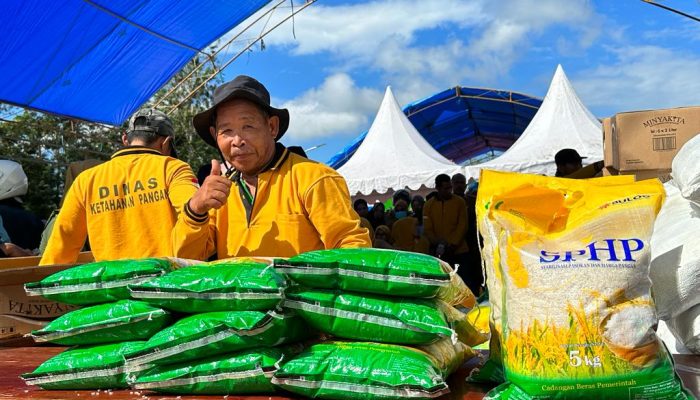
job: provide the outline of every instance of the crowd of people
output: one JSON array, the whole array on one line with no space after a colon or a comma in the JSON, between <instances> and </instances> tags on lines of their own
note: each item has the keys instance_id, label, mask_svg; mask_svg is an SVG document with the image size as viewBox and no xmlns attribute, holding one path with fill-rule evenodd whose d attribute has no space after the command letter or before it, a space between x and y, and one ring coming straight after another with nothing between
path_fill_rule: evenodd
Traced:
<instances>
[{"instance_id":1,"label":"crowd of people","mask_svg":"<svg viewBox=\"0 0 700 400\"><path fill-rule=\"evenodd\" d=\"M354 200L353 207L361 219L361 225L371 230L372 243L375 248L395 249L432 255L440 258L457 267L457 273L477 295L482 289L483 280L480 251L474 207L478 186L472 178L468 183L464 174L458 173L451 177L443 173L435 177L435 190L424 197L419 194L412 194L404 189L396 191L391 198L393 207L386 209L385 204L379 201L369 204L363 197Z\"/></svg>"}]
</instances>

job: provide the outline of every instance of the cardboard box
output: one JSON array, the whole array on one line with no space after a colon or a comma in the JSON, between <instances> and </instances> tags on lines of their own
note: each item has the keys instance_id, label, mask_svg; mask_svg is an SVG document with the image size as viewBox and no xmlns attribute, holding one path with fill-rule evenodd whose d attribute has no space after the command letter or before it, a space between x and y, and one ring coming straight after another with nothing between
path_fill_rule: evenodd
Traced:
<instances>
[{"instance_id":1,"label":"cardboard box","mask_svg":"<svg viewBox=\"0 0 700 400\"><path fill-rule=\"evenodd\" d=\"M36 266L41 258L36 257L4 258L0 260L0 346L25 346L33 344L33 340L23 336L45 325L48 321L79 307L53 301L37 296L27 296L24 290L24 283L38 281L52 274L79 264L94 261L91 253L87 252L79 254L78 263L69 265Z\"/></svg>"},{"instance_id":2,"label":"cardboard box","mask_svg":"<svg viewBox=\"0 0 700 400\"><path fill-rule=\"evenodd\" d=\"M635 175L635 178L637 181L649 179L659 179L663 184L671 179L671 170L669 169L650 170L628 171L619 171L611 167L605 167L603 170L603 176L620 175Z\"/></svg>"},{"instance_id":3,"label":"cardboard box","mask_svg":"<svg viewBox=\"0 0 700 400\"><path fill-rule=\"evenodd\" d=\"M25 283L38 281L52 274L79 264L94 260L91 253L81 253L78 263L70 265L37 266L40 257L5 258L0 265L0 315L11 315L42 320L53 319L77 307L48 300L39 296L27 296L24 290Z\"/></svg>"},{"instance_id":4,"label":"cardboard box","mask_svg":"<svg viewBox=\"0 0 700 400\"><path fill-rule=\"evenodd\" d=\"M679 149L689 140L700 132L700 107L686 107L680 108L618 113L612 119L612 167L618 171L663 170L669 170L673 159Z\"/></svg>"},{"instance_id":5,"label":"cardboard box","mask_svg":"<svg viewBox=\"0 0 700 400\"><path fill-rule=\"evenodd\" d=\"M9 315L0 315L0 346L10 346L22 342L26 343L28 341L20 341L24 336L34 330L42 329L46 325L47 321L41 321ZM28 338L30 342L34 341L30 338Z\"/></svg>"},{"instance_id":6,"label":"cardboard box","mask_svg":"<svg viewBox=\"0 0 700 400\"><path fill-rule=\"evenodd\" d=\"M603 140L604 166L613 166L613 153L612 130L612 117L602 119Z\"/></svg>"},{"instance_id":7,"label":"cardboard box","mask_svg":"<svg viewBox=\"0 0 700 400\"><path fill-rule=\"evenodd\" d=\"M4 270L9 269L13 269L21 267L25 267L38 266L41 256L31 256L29 257L20 257L4 258L0 258L0 273ZM91 252L80 252L75 265L93 262L94 258ZM0 280L0 284L2 283Z\"/></svg>"},{"instance_id":8,"label":"cardboard box","mask_svg":"<svg viewBox=\"0 0 700 400\"><path fill-rule=\"evenodd\" d=\"M56 266L7 268L0 270L0 314L18 316L35 319L42 319L44 320L56 318L78 307L64 304L49 300L39 296L28 296L24 290L24 284L30 282L38 281L54 273L71 267L73 265L65 265L61 266Z\"/></svg>"}]
</instances>

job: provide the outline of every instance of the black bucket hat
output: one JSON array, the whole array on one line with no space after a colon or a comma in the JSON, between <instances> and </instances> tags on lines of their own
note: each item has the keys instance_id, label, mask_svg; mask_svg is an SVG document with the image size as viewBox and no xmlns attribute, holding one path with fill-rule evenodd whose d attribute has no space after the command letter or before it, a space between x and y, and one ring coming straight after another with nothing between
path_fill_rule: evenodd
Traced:
<instances>
[{"instance_id":1,"label":"black bucket hat","mask_svg":"<svg viewBox=\"0 0 700 400\"><path fill-rule=\"evenodd\" d=\"M213 106L207 110L198 114L193 117L193 124L197 133L206 143L215 148L218 148L216 141L209 132L213 114L218 106L227 101L238 98L249 100L266 110L270 115L279 117L279 131L276 140L279 140L284 134L288 128L289 124L289 113L287 109L278 109L270 106L270 96L268 90L258 81L250 76L240 75L233 80L223 84L216 88L213 95Z\"/></svg>"}]
</instances>

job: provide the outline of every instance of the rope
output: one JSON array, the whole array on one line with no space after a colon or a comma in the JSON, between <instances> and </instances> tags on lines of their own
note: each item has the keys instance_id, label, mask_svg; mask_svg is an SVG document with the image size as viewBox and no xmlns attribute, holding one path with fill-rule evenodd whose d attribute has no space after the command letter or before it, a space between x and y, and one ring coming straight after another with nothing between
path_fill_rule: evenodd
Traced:
<instances>
[{"instance_id":1,"label":"rope","mask_svg":"<svg viewBox=\"0 0 700 400\"><path fill-rule=\"evenodd\" d=\"M214 73L207 78L187 95L184 99L174 106L169 109L168 114L170 114L186 101L190 99L194 94L228 66L250 48L258 41L262 40L264 36L265 36L298 13L302 11L309 6L315 3L318 0L309 0L306 4L271 28L271 29L265 32L254 41L252 42L224 64L221 68L215 68Z\"/></svg>"},{"instance_id":2,"label":"rope","mask_svg":"<svg viewBox=\"0 0 700 400\"><path fill-rule=\"evenodd\" d=\"M641 0L644 2L672 12L686 17L691 19L697 22L700 22L700 18L691 15L664 5L655 2L651 0Z\"/></svg>"},{"instance_id":3,"label":"rope","mask_svg":"<svg viewBox=\"0 0 700 400\"><path fill-rule=\"evenodd\" d=\"M180 47L182 47L192 51L196 53L200 53L204 55L209 56L209 54L201 51L201 50L176 40L165 36L158 33L134 22L122 16L103 6L97 4L90 0L82 0L86 3L97 9L110 15L150 35L162 40Z\"/></svg>"},{"instance_id":4,"label":"rope","mask_svg":"<svg viewBox=\"0 0 700 400\"><path fill-rule=\"evenodd\" d=\"M240 37L244 33L263 18L266 15L270 13L282 5L287 0L281 0L281 1L261 15L256 19L245 27L242 31L235 35L227 42L208 57L208 59L216 69L216 65L213 58L219 53L225 49ZM198 65L185 77L172 88L160 99L155 103L153 107L156 108L167 98L184 83L191 78L193 74L203 67L207 63L205 62Z\"/></svg>"}]
</instances>

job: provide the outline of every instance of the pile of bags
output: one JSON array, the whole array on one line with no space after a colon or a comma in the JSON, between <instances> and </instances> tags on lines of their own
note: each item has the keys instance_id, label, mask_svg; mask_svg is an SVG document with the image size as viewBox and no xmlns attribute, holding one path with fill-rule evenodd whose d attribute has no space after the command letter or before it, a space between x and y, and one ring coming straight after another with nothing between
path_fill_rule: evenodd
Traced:
<instances>
[{"instance_id":1,"label":"pile of bags","mask_svg":"<svg viewBox=\"0 0 700 400\"><path fill-rule=\"evenodd\" d=\"M447 376L474 354L470 347L489 340L484 328L476 329L464 312L475 305L475 297L449 265L429 255L377 249L341 249L310 252L288 259L231 259L182 267L171 260L151 259L94 263L66 270L26 286L26 292L85 307L60 317L33 334L35 340L75 346L44 362L34 372L22 375L26 382L47 389L114 389L127 388L177 394L236 394L269 393L279 387L301 395L331 398L433 398L448 392Z\"/></svg>"},{"instance_id":2,"label":"pile of bags","mask_svg":"<svg viewBox=\"0 0 700 400\"><path fill-rule=\"evenodd\" d=\"M433 398L448 392L447 378L465 359L475 356L470 347L485 341L486 337L469 323L466 316L453 306L470 308L475 305L474 296L450 266L433 257L421 254L377 249L341 249L309 252L286 260L277 260L274 267L297 285L286 291L283 308L294 310L311 326L326 334L333 336L334 340L313 346L287 363L274 375L272 382L280 387L303 396L327 398Z\"/></svg>"},{"instance_id":3,"label":"pile of bags","mask_svg":"<svg viewBox=\"0 0 700 400\"><path fill-rule=\"evenodd\" d=\"M269 379L283 361L302 348L294 344L315 335L295 313L286 313L278 309L287 283L268 263L250 259L239 259L192 265L177 269L165 267L170 261L158 259L145 259L87 264L57 273L39 282L27 285L27 292L73 304L90 305L64 315L32 334L36 341L76 346L46 361L33 372L22 376L28 384L38 385L45 389L117 389L130 387L168 393L214 394L225 393L256 393L274 391ZM161 273L143 274L144 265L162 265Z\"/></svg>"},{"instance_id":4,"label":"pile of bags","mask_svg":"<svg viewBox=\"0 0 700 400\"><path fill-rule=\"evenodd\" d=\"M700 162L700 134L682 146L672 163L672 180L664 185L667 197L655 223L651 243L651 263L650 276L652 280L652 290L656 303L658 317L665 322L669 330L680 345L671 350L700 354Z\"/></svg>"},{"instance_id":5,"label":"pile of bags","mask_svg":"<svg viewBox=\"0 0 700 400\"><path fill-rule=\"evenodd\" d=\"M487 394L486 399L554 399L629 398L679 399L691 398L675 375L671 358L654 332L657 320L649 276L650 244L654 222L663 202L665 191L658 180L634 182L632 176L618 176L587 180L576 180L492 171L482 171L476 207L478 226L484 238L483 258L485 262L491 309L490 360L470 377L474 381L503 382Z\"/></svg>"}]
</instances>

